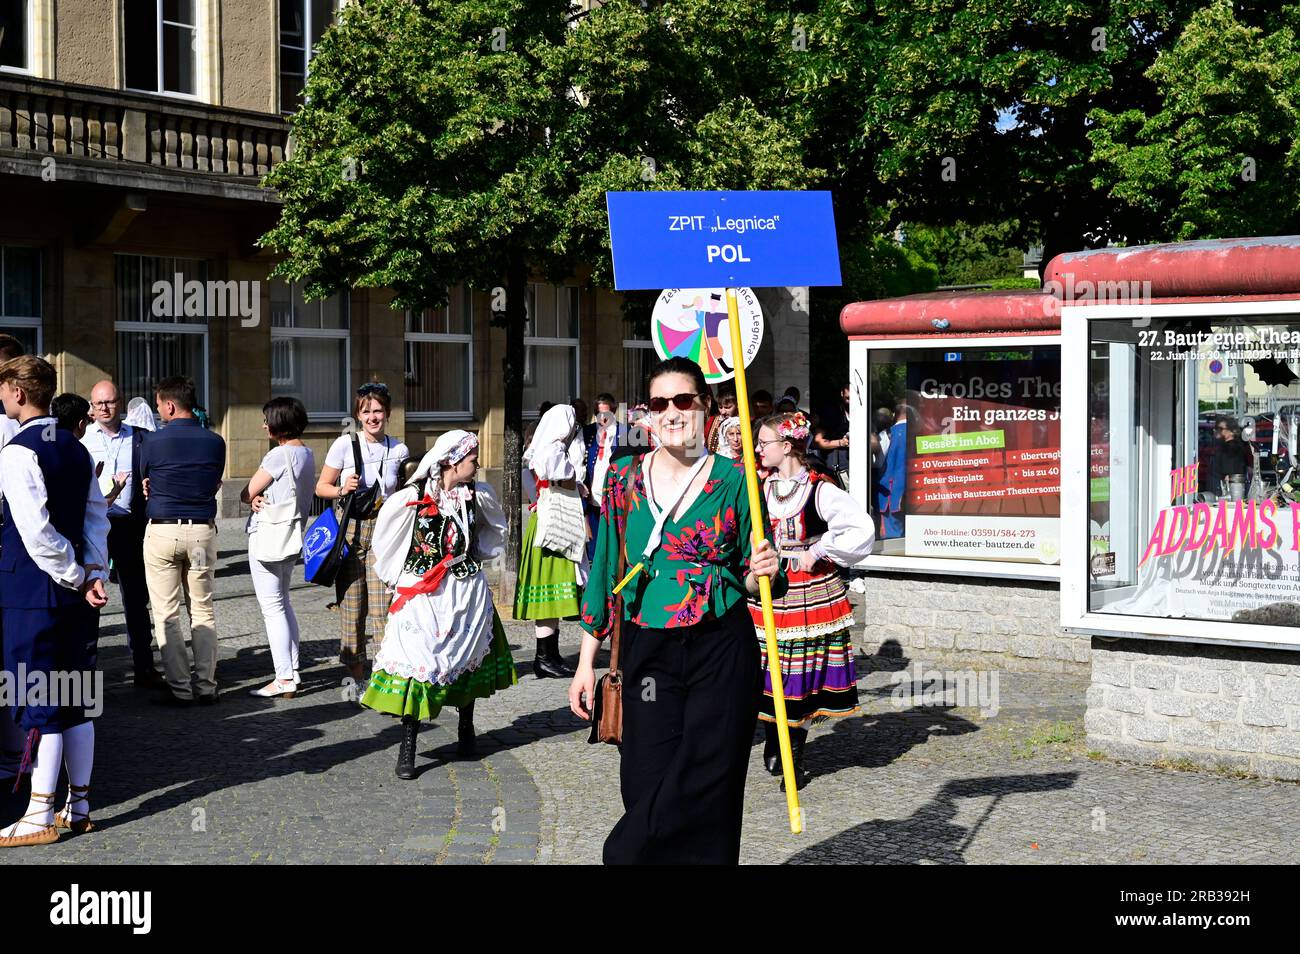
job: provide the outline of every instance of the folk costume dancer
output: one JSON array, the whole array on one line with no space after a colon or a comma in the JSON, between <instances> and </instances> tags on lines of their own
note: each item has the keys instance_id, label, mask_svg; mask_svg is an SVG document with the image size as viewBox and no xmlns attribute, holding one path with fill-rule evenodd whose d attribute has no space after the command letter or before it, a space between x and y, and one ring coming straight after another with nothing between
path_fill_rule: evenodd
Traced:
<instances>
[{"instance_id":1,"label":"folk costume dancer","mask_svg":"<svg viewBox=\"0 0 1300 954\"><path fill-rule=\"evenodd\" d=\"M558 638L560 619L576 619L580 613L580 596L587 579L585 536L576 549L563 553L538 545L538 528L541 509L551 505L543 496L548 489L587 492L582 482L586 455L573 408L568 404L553 406L543 415L522 459L534 476L539 500L530 516L523 540L514 610L515 620L534 620L537 650L534 660L534 673L537 678L572 676L559 653Z\"/></svg>"},{"instance_id":2,"label":"folk costume dancer","mask_svg":"<svg viewBox=\"0 0 1300 954\"><path fill-rule=\"evenodd\" d=\"M871 552L875 537L870 515L827 474L808 469L806 454L811 427L802 412L794 411L767 418L760 427L756 446L764 466L772 470L764 483L765 505L789 584L785 595L773 601L779 659L797 788L802 788L810 778L803 768L803 754L809 725L824 718L849 715L859 710L851 632L854 619L845 581L836 566L855 566ZM760 603L750 600L750 611L759 641L764 675L759 715L765 730L764 764L772 775L781 775L772 686L772 674Z\"/></svg>"},{"instance_id":3,"label":"folk costume dancer","mask_svg":"<svg viewBox=\"0 0 1300 954\"><path fill-rule=\"evenodd\" d=\"M13 711L15 722L28 734L19 776L31 767L31 792L26 814L0 834L0 848L47 844L57 841L63 828L78 834L93 830L88 799L94 752L94 728L86 711L91 674L96 666L98 611L106 602L108 518L91 456L70 431L58 429L47 411L57 383L54 368L40 358L25 355L0 366L0 397L7 417L18 422L21 428L0 453L0 492L3 496L3 525L0 529L0 621L5 672L21 694ZM37 706L26 694L35 673L44 674L48 691L71 692L69 673L78 677L81 698L47 698ZM55 816L54 807L59 770L66 763L70 788L63 810Z\"/></svg>"},{"instance_id":4,"label":"folk costume dancer","mask_svg":"<svg viewBox=\"0 0 1300 954\"><path fill-rule=\"evenodd\" d=\"M384 634L362 705L400 717L403 731L396 773L399 778L414 779L416 740L420 721L435 718L445 705L459 709L458 754L468 759L478 755L472 719L475 701L515 684L517 677L504 631L494 608L482 563L499 555L504 548L505 514L490 484L475 481L478 465L478 438L465 430L454 430L442 435L421 461L412 478L381 506L374 533L375 572L385 584L395 589Z\"/></svg>"}]
</instances>

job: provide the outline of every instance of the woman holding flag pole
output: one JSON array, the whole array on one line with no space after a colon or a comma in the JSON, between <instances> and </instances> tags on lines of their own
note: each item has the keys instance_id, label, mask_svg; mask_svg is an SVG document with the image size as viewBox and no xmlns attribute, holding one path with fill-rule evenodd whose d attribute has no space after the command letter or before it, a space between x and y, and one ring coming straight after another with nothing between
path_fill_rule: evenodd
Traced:
<instances>
[{"instance_id":1,"label":"woman holding flag pole","mask_svg":"<svg viewBox=\"0 0 1300 954\"><path fill-rule=\"evenodd\" d=\"M624 458L611 465L602 502L596 554L584 594L581 621L585 633L577 673L568 691L571 710L589 720L595 689L594 658L616 610L622 614L623 734L620 780L625 812L605 842L605 863L738 863L745 781L760 689L760 667L746 600L767 580L779 596L787 584L770 540L752 541L750 527L767 525L763 514L752 515L743 463L706 452L703 417L710 391L699 365L678 356L657 364L649 378L651 424L659 445L652 453ZM617 579L620 548L632 571Z\"/></svg>"}]
</instances>

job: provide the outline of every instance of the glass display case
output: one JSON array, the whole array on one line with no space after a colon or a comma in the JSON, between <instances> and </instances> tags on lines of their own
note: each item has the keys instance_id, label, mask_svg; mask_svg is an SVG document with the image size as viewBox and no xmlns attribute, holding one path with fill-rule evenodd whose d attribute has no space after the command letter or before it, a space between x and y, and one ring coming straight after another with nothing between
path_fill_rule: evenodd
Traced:
<instances>
[{"instance_id":1,"label":"glass display case","mask_svg":"<svg viewBox=\"0 0 1300 954\"><path fill-rule=\"evenodd\" d=\"M1300 301L1251 301L1067 307L1063 319L1063 508L1062 625L1090 632L1240 644L1300 647L1300 432Z\"/></svg>"}]
</instances>

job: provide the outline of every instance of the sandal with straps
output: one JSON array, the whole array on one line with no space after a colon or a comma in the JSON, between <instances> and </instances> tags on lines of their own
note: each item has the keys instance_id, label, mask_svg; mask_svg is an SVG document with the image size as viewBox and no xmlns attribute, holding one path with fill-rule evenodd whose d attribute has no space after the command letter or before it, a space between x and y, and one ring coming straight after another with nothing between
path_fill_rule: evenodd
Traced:
<instances>
[{"instance_id":1,"label":"sandal with straps","mask_svg":"<svg viewBox=\"0 0 1300 954\"><path fill-rule=\"evenodd\" d=\"M34 832L24 835L0 835L0 848L11 847L23 847L50 844L58 841L60 837L59 831L54 823L38 824L27 820L33 816L44 814L44 811L30 812L8 828L10 832L25 823L38 829ZM40 802L51 807L54 802L54 793L44 793L32 792L30 796L32 801Z\"/></svg>"},{"instance_id":2,"label":"sandal with straps","mask_svg":"<svg viewBox=\"0 0 1300 954\"><path fill-rule=\"evenodd\" d=\"M69 793L67 801L64 807L55 817L55 827L68 830L73 834L82 834L97 830L87 811L84 817L74 818L78 813L73 810L72 805L74 801L88 801L89 786L76 786L69 783Z\"/></svg>"}]
</instances>

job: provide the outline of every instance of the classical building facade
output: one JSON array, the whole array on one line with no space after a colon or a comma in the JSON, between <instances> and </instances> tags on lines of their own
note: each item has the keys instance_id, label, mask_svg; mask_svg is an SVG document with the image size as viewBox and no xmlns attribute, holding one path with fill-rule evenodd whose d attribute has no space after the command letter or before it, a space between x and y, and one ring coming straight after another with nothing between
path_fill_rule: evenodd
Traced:
<instances>
[{"instance_id":1,"label":"classical building facade","mask_svg":"<svg viewBox=\"0 0 1300 954\"><path fill-rule=\"evenodd\" d=\"M230 450L223 512L237 513L236 493L268 447L260 427L262 403L271 395L294 394L306 403L313 423L308 438L320 458L348 415L354 388L371 379L391 384L395 411L390 429L420 454L447 427L480 431L490 480L502 457L504 332L490 324L490 293L454 288L447 308L415 314L393 309L386 290L358 289L323 302L305 302L299 287L267 277L275 261L256 244L279 214L276 196L259 182L292 148L286 116L297 107L314 43L334 19L330 0L0 0L0 327L55 363L62 388L84 394L102 377L115 379L126 398L152 399L152 384L167 374L188 373ZM606 392L639 400L653 349L624 323L619 295L575 280L563 285L531 284L525 414L535 414L538 403ZM751 376L754 387L808 386L806 295L790 288L762 293L772 324Z\"/></svg>"}]
</instances>

